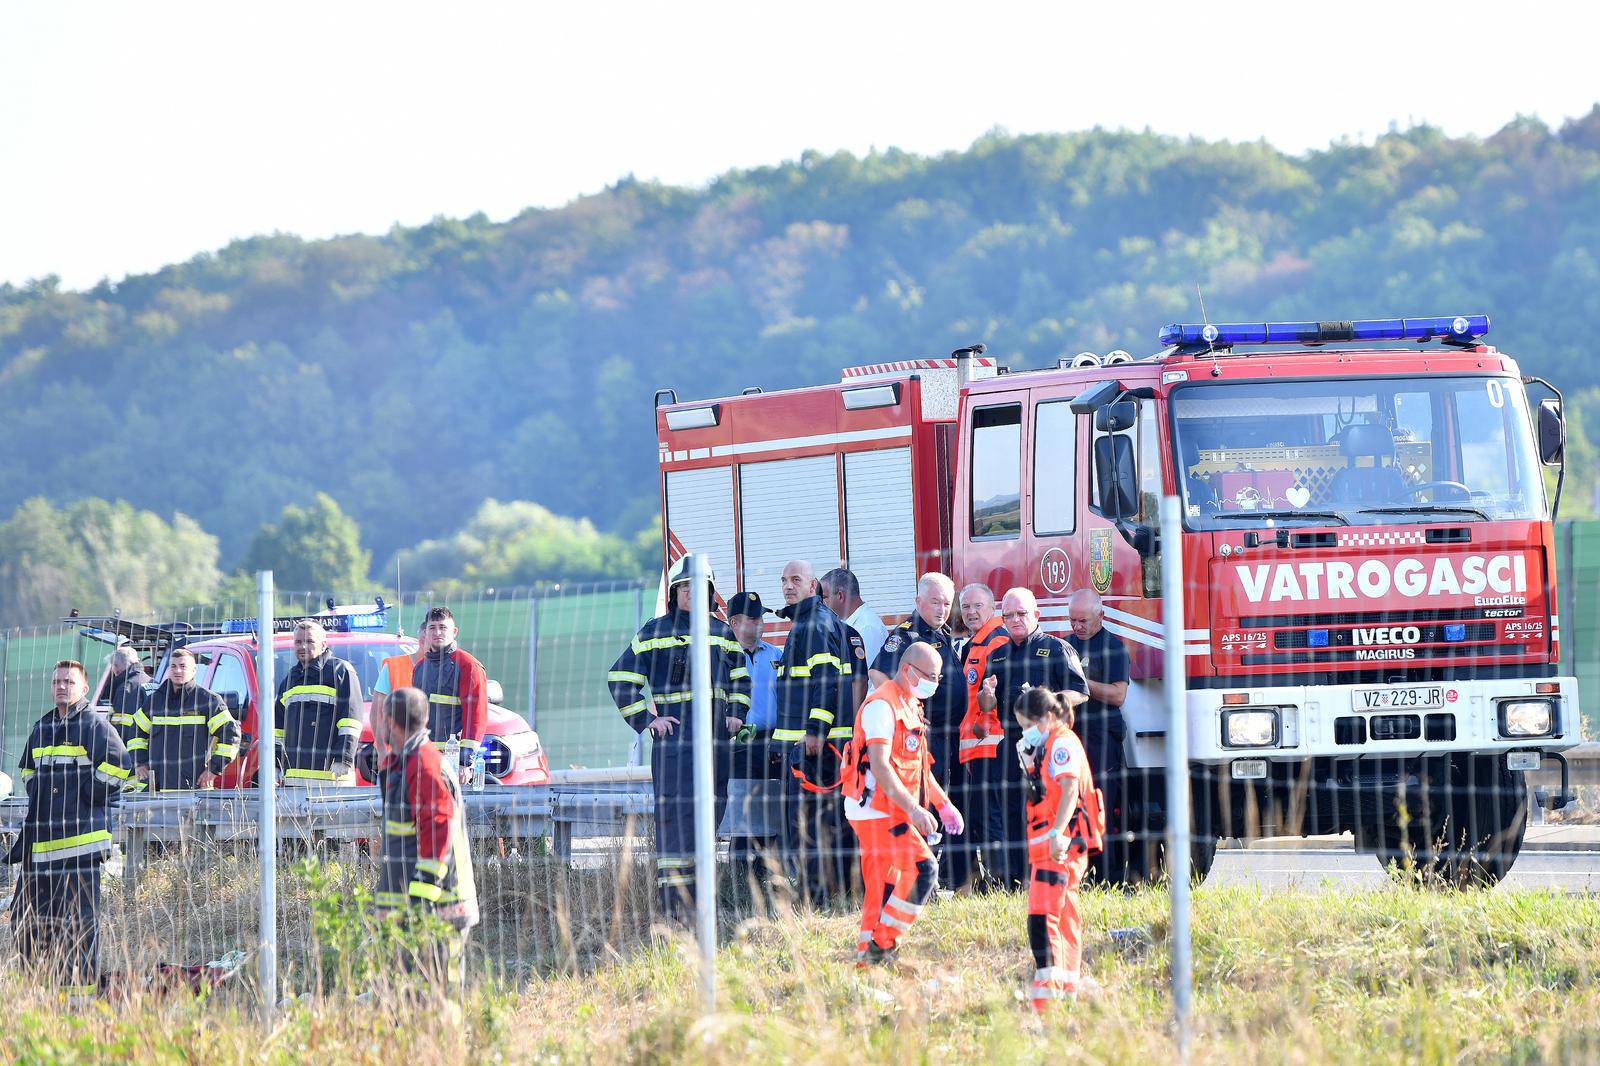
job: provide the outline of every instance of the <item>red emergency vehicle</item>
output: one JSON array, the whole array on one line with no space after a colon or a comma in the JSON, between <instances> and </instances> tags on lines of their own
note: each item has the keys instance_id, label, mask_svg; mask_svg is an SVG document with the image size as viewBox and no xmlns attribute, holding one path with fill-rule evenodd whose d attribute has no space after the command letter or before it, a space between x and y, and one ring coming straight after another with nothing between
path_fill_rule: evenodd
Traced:
<instances>
[{"instance_id":1,"label":"red emergency vehicle","mask_svg":"<svg viewBox=\"0 0 1600 1066\"><path fill-rule=\"evenodd\" d=\"M230 619L214 623L139 624L118 618L72 618L86 638L114 646L125 643L139 653L156 684L165 678L171 649L180 644L193 652L197 665L195 683L219 694L240 719L242 738L241 755L224 769L216 788L253 786L257 770L259 726L257 692L255 619ZM304 616L323 624L331 653L353 664L367 700L383 660L391 656L416 652L416 640L388 632L384 605L335 606L331 602L327 612L276 620L273 638L276 676L280 682L294 663L293 626ZM548 762L537 734L520 715L503 708L500 682L490 679L488 717L484 737L487 775L496 783L506 785L549 784ZM364 704L362 710L363 728L356 762L360 783L369 785L373 764L373 739ZM105 669L95 687L94 706L108 705L109 668Z\"/></svg>"},{"instance_id":2,"label":"red emergency vehicle","mask_svg":"<svg viewBox=\"0 0 1600 1066\"><path fill-rule=\"evenodd\" d=\"M1051 368L1008 373L968 348L948 360L909 360L847 370L837 384L687 403L665 389L656 395L666 552L707 551L719 573L776 601L778 572L788 558L809 558L819 571L843 561L860 575L865 601L888 615L909 612L918 570L941 569L957 582L1033 589L1047 630L1065 634L1070 593L1091 587L1104 598L1106 622L1130 651L1125 783L1118 830L1134 840L1131 880L1160 872L1166 770L1161 552L1181 551L1186 579L1183 628L1196 837L1192 869L1205 874L1219 838L1352 832L1358 848L1453 881L1496 881L1520 850L1529 807L1523 773L1553 758L1564 775L1551 807L1567 802L1565 750L1582 741L1576 679L1559 675L1554 552L1544 467L1561 467L1565 437L1558 392L1485 343L1487 316L1348 322L1171 326L1161 330L1162 351L1147 358L1085 353ZM1165 494L1179 497L1184 518L1179 544L1161 543L1157 505ZM1530 408L1530 386L1555 395Z\"/></svg>"}]
</instances>

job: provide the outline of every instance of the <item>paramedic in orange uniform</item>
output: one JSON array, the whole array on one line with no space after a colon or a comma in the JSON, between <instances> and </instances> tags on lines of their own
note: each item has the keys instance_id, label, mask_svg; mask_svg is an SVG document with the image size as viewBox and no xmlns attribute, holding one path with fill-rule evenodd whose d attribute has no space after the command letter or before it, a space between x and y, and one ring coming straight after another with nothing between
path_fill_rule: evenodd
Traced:
<instances>
[{"instance_id":1,"label":"paramedic in orange uniform","mask_svg":"<svg viewBox=\"0 0 1600 1066\"><path fill-rule=\"evenodd\" d=\"M937 692L942 666L941 655L931 644L915 642L902 654L896 675L874 689L858 711L852 739L844 757L844 811L858 839L865 896L857 952L858 966L892 963L897 940L915 922L937 885L937 866L931 847L941 824L946 832L959 835L964 829L961 815L940 787L931 770L928 724L922 714L922 704ZM938 809L937 820L928 808Z\"/></svg>"},{"instance_id":2,"label":"paramedic in orange uniform","mask_svg":"<svg viewBox=\"0 0 1600 1066\"><path fill-rule=\"evenodd\" d=\"M1090 853L1100 850L1103 832L1102 815L1085 750L1073 730L1074 708L1086 698L1080 693L1031 688L1018 699L1013 712L1024 733L1017 749L1027 794L1027 846L1030 869L1028 900L1028 939L1036 967L1030 987L1030 1002L1036 1012L1045 1012L1053 1000L1075 998L1081 981L1082 931L1079 891Z\"/></svg>"}]
</instances>

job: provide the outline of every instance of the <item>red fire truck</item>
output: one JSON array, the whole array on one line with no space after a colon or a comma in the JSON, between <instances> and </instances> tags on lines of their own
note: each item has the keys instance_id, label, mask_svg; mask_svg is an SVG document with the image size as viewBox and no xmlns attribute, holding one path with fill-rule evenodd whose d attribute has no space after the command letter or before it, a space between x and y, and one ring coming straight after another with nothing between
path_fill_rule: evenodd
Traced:
<instances>
[{"instance_id":1,"label":"red fire truck","mask_svg":"<svg viewBox=\"0 0 1600 1066\"><path fill-rule=\"evenodd\" d=\"M1159 874L1166 776L1161 553L1181 551L1186 587L1182 619L1195 824L1194 873L1206 873L1219 839L1352 832L1358 849L1449 882L1493 882L1506 874L1521 846L1529 809L1524 773L1554 759L1564 783L1547 805L1567 803L1565 751L1582 740L1576 679L1559 675L1552 515L1543 468L1563 463L1564 429L1558 392L1485 343L1486 315L1443 318L1166 327L1152 357L1083 354L1046 369L1006 372L974 347L945 360L918 359L847 369L838 384L681 403L670 389L655 395L666 553L707 552L723 581L776 600L781 565L805 557L820 571L843 561L860 576L865 600L889 616L910 611L917 572L933 568L996 591L1024 585L1037 595L1045 630L1065 633L1069 595L1091 587L1104 598L1106 627L1125 642L1130 657L1125 777L1115 830L1131 843L1128 880ZM1163 495L1179 496L1185 524L1178 544L1162 543L1156 514ZM1554 395L1531 409L1527 389L1538 386Z\"/></svg>"}]
</instances>

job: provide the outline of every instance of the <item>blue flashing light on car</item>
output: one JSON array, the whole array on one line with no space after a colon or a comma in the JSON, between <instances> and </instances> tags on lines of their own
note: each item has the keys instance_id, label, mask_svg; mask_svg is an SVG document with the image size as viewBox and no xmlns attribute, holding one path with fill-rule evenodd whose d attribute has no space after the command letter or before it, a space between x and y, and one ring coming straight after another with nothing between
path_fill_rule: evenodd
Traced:
<instances>
[{"instance_id":1,"label":"blue flashing light on car","mask_svg":"<svg viewBox=\"0 0 1600 1066\"><path fill-rule=\"evenodd\" d=\"M1465 640L1467 635L1465 623L1450 623L1443 626L1443 631L1444 639L1448 642L1460 642Z\"/></svg>"},{"instance_id":2,"label":"blue flashing light on car","mask_svg":"<svg viewBox=\"0 0 1600 1066\"><path fill-rule=\"evenodd\" d=\"M1309 647L1318 648L1326 648L1329 644L1329 629L1312 629L1307 631L1307 641Z\"/></svg>"},{"instance_id":3,"label":"blue flashing light on car","mask_svg":"<svg viewBox=\"0 0 1600 1066\"><path fill-rule=\"evenodd\" d=\"M274 618L273 633L292 633L297 622L305 618L319 622L328 633L383 632L387 627L387 615L385 610L324 614ZM220 631L225 634L252 634L258 632L258 620L254 618L231 618L221 622Z\"/></svg>"},{"instance_id":4,"label":"blue flashing light on car","mask_svg":"<svg viewBox=\"0 0 1600 1066\"><path fill-rule=\"evenodd\" d=\"M1436 317L1369 320L1268 323L1170 324L1161 329L1158 340L1163 346L1198 351L1248 344L1319 344L1345 342L1400 340L1422 341L1439 340L1460 344L1470 343L1487 334L1491 324L1486 314Z\"/></svg>"}]
</instances>

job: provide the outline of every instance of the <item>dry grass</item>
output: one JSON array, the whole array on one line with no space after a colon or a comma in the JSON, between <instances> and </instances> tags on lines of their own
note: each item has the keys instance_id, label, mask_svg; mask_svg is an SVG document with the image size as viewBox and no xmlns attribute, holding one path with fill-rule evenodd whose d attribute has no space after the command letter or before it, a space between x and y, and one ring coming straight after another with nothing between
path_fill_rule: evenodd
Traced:
<instances>
[{"instance_id":1,"label":"dry grass","mask_svg":"<svg viewBox=\"0 0 1600 1066\"><path fill-rule=\"evenodd\" d=\"M127 1060L182 1063L301 1062L695 1062L1037 1062L1069 1055L1077 1062L1169 1060L1162 893L1087 893L1088 967L1105 987L1036 1027L1020 997L1029 971L1020 898L968 898L936 903L908 939L899 969L861 974L849 965L854 922L845 915L744 923L720 955L721 1011L707 1019L698 1016L695 965L687 942L669 938L585 954L473 984L462 1021L394 1012L384 995L359 1003L341 994L319 996L287 1006L274 1033L264 1040L249 1011L247 986L208 1000L143 1001L69 1016L45 994L16 982L4 992L20 1017L0 1035L0 1058L20 1062ZM1195 895L1196 1062L1584 1062L1600 1058L1600 899L1535 892L1430 893L1403 889L1351 895L1206 887ZM560 923L561 897L528 888L500 921ZM604 941L604 933L548 930L522 942L555 946ZM1107 931L1130 926L1152 931L1154 943L1122 954Z\"/></svg>"}]
</instances>

